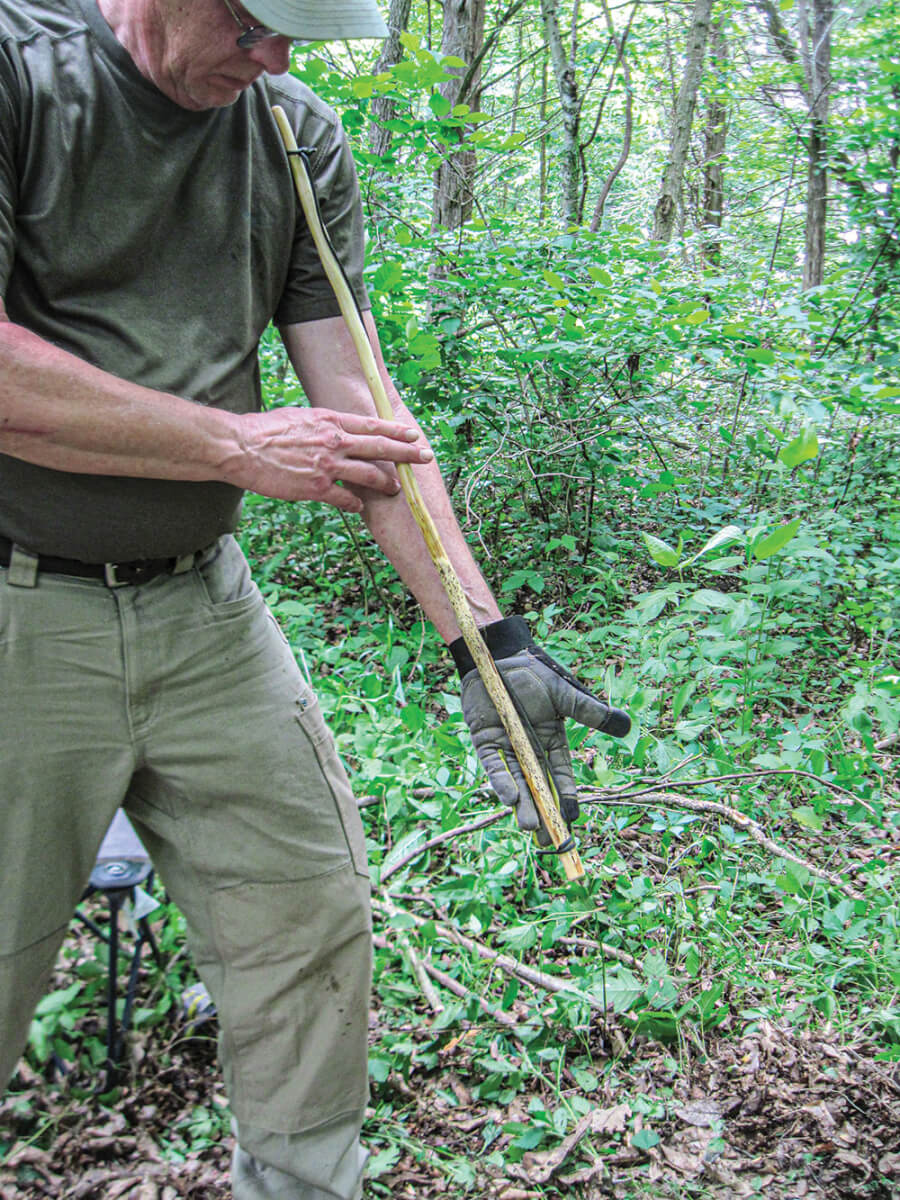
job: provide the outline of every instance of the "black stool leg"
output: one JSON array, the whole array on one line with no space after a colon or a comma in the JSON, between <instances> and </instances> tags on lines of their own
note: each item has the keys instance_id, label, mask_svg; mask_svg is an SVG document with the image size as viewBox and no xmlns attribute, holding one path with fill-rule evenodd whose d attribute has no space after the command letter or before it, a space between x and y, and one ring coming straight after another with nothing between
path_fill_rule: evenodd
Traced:
<instances>
[{"instance_id":1,"label":"black stool leg","mask_svg":"<svg viewBox=\"0 0 900 1200\"><path fill-rule=\"evenodd\" d=\"M109 945L109 961L107 995L107 1060L105 1090L115 1086L118 1076L119 1043L116 1012L117 1002L117 977L119 930L119 914L125 893L118 891L109 891L108 896L110 907Z\"/></svg>"}]
</instances>

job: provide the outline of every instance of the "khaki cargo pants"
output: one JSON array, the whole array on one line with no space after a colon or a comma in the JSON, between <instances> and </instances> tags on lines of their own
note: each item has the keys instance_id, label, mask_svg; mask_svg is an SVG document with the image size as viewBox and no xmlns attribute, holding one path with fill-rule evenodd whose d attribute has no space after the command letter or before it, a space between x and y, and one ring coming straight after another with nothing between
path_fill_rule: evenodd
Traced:
<instances>
[{"instance_id":1,"label":"khaki cargo pants","mask_svg":"<svg viewBox=\"0 0 900 1200\"><path fill-rule=\"evenodd\" d=\"M122 804L149 850L166 888L188 921L190 950L219 1011L221 1058L238 1137L233 1183L235 1200L351 1200L359 1194L363 1155L357 1138L367 1096L366 1040L371 959L369 889L362 827L352 793L315 699L253 583L234 539L224 538L192 570L133 587L30 571L16 556L0 580L0 1089L13 1072L72 914L114 811Z\"/></svg>"}]
</instances>

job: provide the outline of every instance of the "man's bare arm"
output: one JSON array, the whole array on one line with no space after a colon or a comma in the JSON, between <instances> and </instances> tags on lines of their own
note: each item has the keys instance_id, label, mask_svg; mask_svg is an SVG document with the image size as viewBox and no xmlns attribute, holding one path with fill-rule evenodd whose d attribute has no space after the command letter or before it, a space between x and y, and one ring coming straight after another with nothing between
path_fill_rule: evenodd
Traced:
<instances>
[{"instance_id":1,"label":"man's bare arm","mask_svg":"<svg viewBox=\"0 0 900 1200\"><path fill-rule=\"evenodd\" d=\"M316 410L327 408L337 412L370 415L376 411L350 336L342 317L286 326L281 331L287 351L309 400ZM363 502L362 515L369 530L444 639L449 642L460 635L456 621L423 538L404 496L356 489ZM426 504L437 525L443 544L462 582L478 625L500 619L502 615L470 552L457 522L438 467L433 461L416 469L417 479ZM398 419L424 436L401 400L386 371L373 320L367 313L365 322L384 383Z\"/></svg>"},{"instance_id":2,"label":"man's bare arm","mask_svg":"<svg viewBox=\"0 0 900 1200\"><path fill-rule=\"evenodd\" d=\"M420 462L430 454L423 439L404 422L384 422L375 418L292 407L262 414L235 415L124 381L51 344L8 319L0 303L0 452L44 466L72 472L182 480L215 480L287 500L322 500L349 511L361 512L363 502L348 489L350 485L393 496L399 487L386 461Z\"/></svg>"}]
</instances>

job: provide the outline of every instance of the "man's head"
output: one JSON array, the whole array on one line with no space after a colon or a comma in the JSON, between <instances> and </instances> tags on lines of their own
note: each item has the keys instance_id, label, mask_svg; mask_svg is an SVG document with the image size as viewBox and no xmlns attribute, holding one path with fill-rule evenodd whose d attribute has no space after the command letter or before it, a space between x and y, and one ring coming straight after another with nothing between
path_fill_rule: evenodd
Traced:
<instances>
[{"instance_id":1,"label":"man's head","mask_svg":"<svg viewBox=\"0 0 900 1200\"><path fill-rule=\"evenodd\" d=\"M192 0L97 0L102 14L143 75L179 106L196 111L232 104L262 73L281 74L289 69L291 41L386 36L386 30L373 0L288 0Z\"/></svg>"}]
</instances>

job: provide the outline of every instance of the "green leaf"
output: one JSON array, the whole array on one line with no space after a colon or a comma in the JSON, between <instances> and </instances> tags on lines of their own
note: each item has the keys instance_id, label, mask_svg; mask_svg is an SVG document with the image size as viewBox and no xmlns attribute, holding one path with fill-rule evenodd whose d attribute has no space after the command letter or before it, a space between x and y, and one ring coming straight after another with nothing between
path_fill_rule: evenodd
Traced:
<instances>
[{"instance_id":1,"label":"green leaf","mask_svg":"<svg viewBox=\"0 0 900 1200\"><path fill-rule=\"evenodd\" d=\"M366 1164L366 1175L371 1178L377 1178L391 1169L399 1159L401 1154L400 1145L392 1144L370 1157ZM372 1073L370 1062L370 1074Z\"/></svg>"},{"instance_id":2,"label":"green leaf","mask_svg":"<svg viewBox=\"0 0 900 1200\"><path fill-rule=\"evenodd\" d=\"M775 355L773 351L767 348L756 348L745 351L746 358L753 362L765 365L773 365L775 361Z\"/></svg>"},{"instance_id":3,"label":"green leaf","mask_svg":"<svg viewBox=\"0 0 900 1200\"><path fill-rule=\"evenodd\" d=\"M592 986L592 992L598 996L618 1014L626 1013L643 994L643 984L629 969L621 967L607 973L605 983L601 980Z\"/></svg>"},{"instance_id":4,"label":"green leaf","mask_svg":"<svg viewBox=\"0 0 900 1200\"><path fill-rule=\"evenodd\" d=\"M695 326L703 323L708 320L709 316L708 310L704 308L692 312L684 318L684 323L691 326Z\"/></svg>"},{"instance_id":5,"label":"green leaf","mask_svg":"<svg viewBox=\"0 0 900 1200\"><path fill-rule=\"evenodd\" d=\"M442 118L446 116L450 113L451 105L450 101L440 93L436 92L431 95L428 102L432 111L438 118Z\"/></svg>"},{"instance_id":6,"label":"green leaf","mask_svg":"<svg viewBox=\"0 0 900 1200\"><path fill-rule=\"evenodd\" d=\"M680 536L678 549L674 549L667 543L661 539L642 531L642 536L648 551L653 560L663 567L675 567L679 563L682 541Z\"/></svg>"},{"instance_id":7,"label":"green leaf","mask_svg":"<svg viewBox=\"0 0 900 1200\"><path fill-rule=\"evenodd\" d=\"M427 720L427 715L423 709L417 704L413 703L409 703L400 711L400 717L403 724L410 732L420 732L425 725Z\"/></svg>"},{"instance_id":8,"label":"green leaf","mask_svg":"<svg viewBox=\"0 0 900 1200\"><path fill-rule=\"evenodd\" d=\"M817 832L822 832L824 825L824 821L821 815L809 806L803 806L794 809L792 814L795 820L802 826L807 829Z\"/></svg>"},{"instance_id":9,"label":"green leaf","mask_svg":"<svg viewBox=\"0 0 900 1200\"><path fill-rule=\"evenodd\" d=\"M607 271L602 268L596 267L589 267L587 272L590 278L606 287L611 286L613 281L611 275Z\"/></svg>"},{"instance_id":10,"label":"green leaf","mask_svg":"<svg viewBox=\"0 0 900 1200\"><path fill-rule=\"evenodd\" d=\"M38 1020L32 1020L28 1037L28 1045L40 1063L46 1062L49 1058L52 1051L52 1043L49 1035L43 1023Z\"/></svg>"},{"instance_id":11,"label":"green leaf","mask_svg":"<svg viewBox=\"0 0 900 1200\"><path fill-rule=\"evenodd\" d=\"M674 695L672 707L673 720L677 721L689 699L695 690L696 684L692 681L688 681L680 686Z\"/></svg>"},{"instance_id":12,"label":"green leaf","mask_svg":"<svg viewBox=\"0 0 900 1200\"><path fill-rule=\"evenodd\" d=\"M814 429L807 427L803 432L780 450L778 457L785 465L792 469L817 456L819 452L819 443Z\"/></svg>"},{"instance_id":13,"label":"green leaf","mask_svg":"<svg viewBox=\"0 0 900 1200\"><path fill-rule=\"evenodd\" d=\"M66 988L54 991L42 998L35 1010L35 1016L40 1017L61 1012L67 1008L83 988L79 981Z\"/></svg>"},{"instance_id":14,"label":"green leaf","mask_svg":"<svg viewBox=\"0 0 900 1200\"><path fill-rule=\"evenodd\" d=\"M752 549L754 557L758 560L763 560L772 556L790 542L797 532L802 521L799 517L778 528L755 543Z\"/></svg>"},{"instance_id":15,"label":"green leaf","mask_svg":"<svg viewBox=\"0 0 900 1200\"><path fill-rule=\"evenodd\" d=\"M709 539L700 550L682 564L686 566L692 564L709 551L717 547L739 539L743 537L743 530L735 525L728 525L720 530Z\"/></svg>"},{"instance_id":16,"label":"green leaf","mask_svg":"<svg viewBox=\"0 0 900 1200\"><path fill-rule=\"evenodd\" d=\"M659 1144L660 1140L660 1135L649 1129L643 1128L633 1135L631 1141L632 1146L637 1149L649 1150Z\"/></svg>"}]
</instances>

